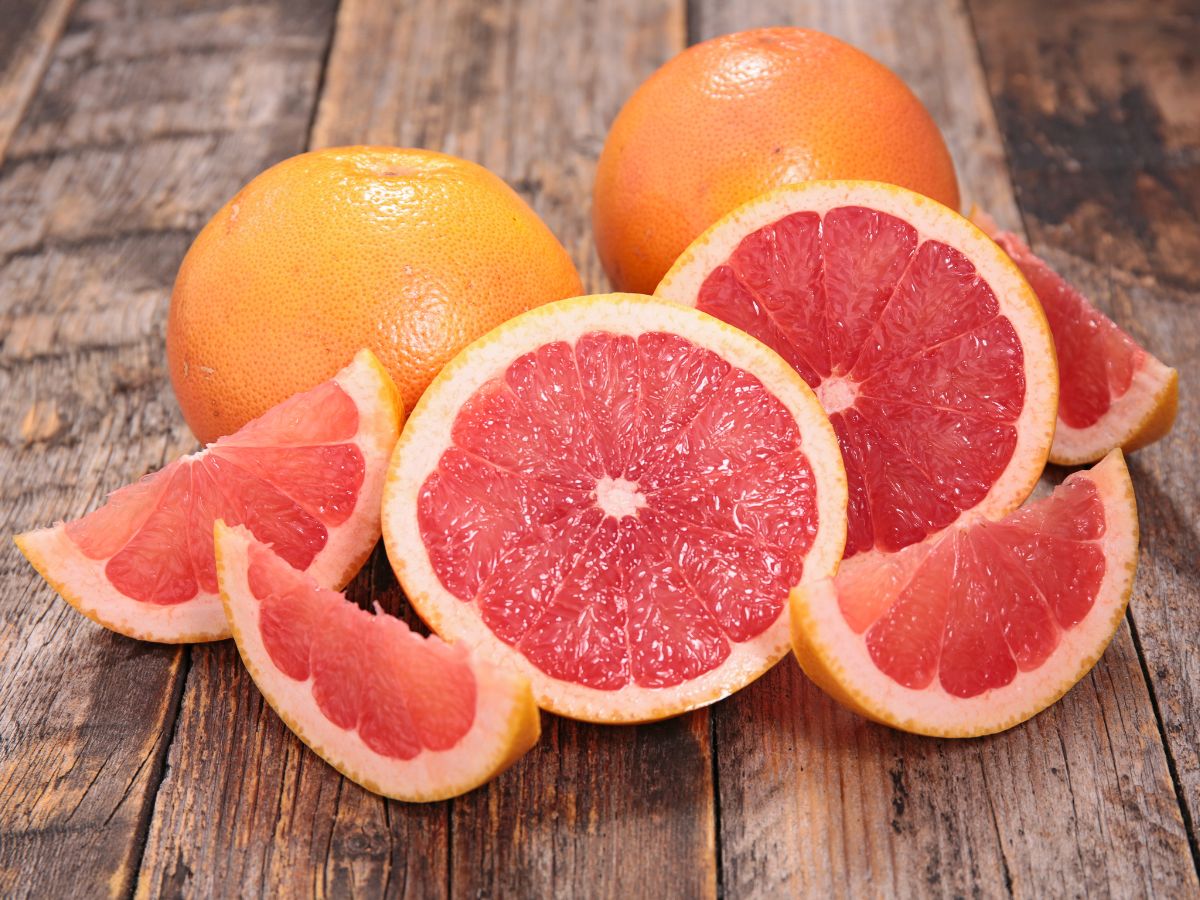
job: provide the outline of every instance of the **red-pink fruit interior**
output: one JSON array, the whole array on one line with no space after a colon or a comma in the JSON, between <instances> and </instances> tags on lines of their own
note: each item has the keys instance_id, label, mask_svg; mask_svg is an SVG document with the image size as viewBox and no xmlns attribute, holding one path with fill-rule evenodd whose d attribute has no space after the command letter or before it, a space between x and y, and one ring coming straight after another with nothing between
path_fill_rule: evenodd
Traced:
<instances>
[{"instance_id":1,"label":"red-pink fruit interior","mask_svg":"<svg viewBox=\"0 0 1200 900\"><path fill-rule=\"evenodd\" d=\"M68 535L88 558L105 562L104 573L114 588L134 600L159 605L178 604L217 590L213 545L213 522L219 518L231 525L243 525L295 567L305 570L326 544L330 528L343 524L351 514L365 474L363 453L351 441L358 429L358 411L352 399L334 381L294 396L227 438L222 438L202 452L171 463L158 472L113 493L103 507L64 526Z\"/></svg>"},{"instance_id":2,"label":"red-pink fruit interior","mask_svg":"<svg viewBox=\"0 0 1200 900\"><path fill-rule=\"evenodd\" d=\"M259 604L259 632L270 659L283 674L298 682L311 682L310 690L320 711L330 722L347 731L356 731L371 751L392 758L412 759L424 750L444 751L456 745L471 728L476 712L477 684L465 650L448 645L435 637L423 638L413 633L402 621L380 613L373 615L346 601L342 594L319 588L262 545L248 545L248 583Z\"/></svg>"},{"instance_id":3,"label":"red-pink fruit interior","mask_svg":"<svg viewBox=\"0 0 1200 900\"><path fill-rule=\"evenodd\" d=\"M1041 301L1053 336L1060 370L1060 386L1059 419L1072 428L1083 429L1095 424L1106 414L1113 402L1128 391L1135 372L1145 364L1148 355L1133 339L1096 308L1077 290L1036 256L1016 235L1006 232L995 234L996 241L1015 261Z\"/></svg>"},{"instance_id":4,"label":"red-pink fruit interior","mask_svg":"<svg viewBox=\"0 0 1200 900\"><path fill-rule=\"evenodd\" d=\"M671 333L645 333L637 338L594 331L571 343L556 340L522 356L467 400L453 422L452 442L420 489L418 517L421 534L437 576L448 592L478 606L482 619L495 634L552 677L601 689L674 686L710 671L730 656L731 644L754 638L779 618L789 588L798 581L817 530L816 486L796 422L787 409L758 379L712 352Z\"/></svg>"},{"instance_id":5,"label":"red-pink fruit interior","mask_svg":"<svg viewBox=\"0 0 1200 900\"><path fill-rule=\"evenodd\" d=\"M875 666L901 685L918 690L928 688L935 679L947 693L965 698L1011 683L1018 673L1039 668L1059 644L1064 632L1079 624L1093 608L1105 570L1105 557L1100 544L1105 532L1104 506L1095 483L1082 473L1071 477L1048 498L1035 502L999 522L979 521L889 557L860 565L850 560L836 578L840 609L850 628L863 636Z\"/></svg>"},{"instance_id":6,"label":"red-pink fruit interior","mask_svg":"<svg viewBox=\"0 0 1200 900\"><path fill-rule=\"evenodd\" d=\"M981 501L1008 465L1016 444L1016 423L1024 404L1023 348L1010 321L1002 314L991 288L959 250L934 240L922 240L909 224L885 213L860 207L842 207L825 213L796 212L745 237L727 261L711 272L700 288L697 307L758 337L782 355L817 392L839 436L850 488L847 556L875 547L894 552L947 526Z\"/></svg>"}]
</instances>

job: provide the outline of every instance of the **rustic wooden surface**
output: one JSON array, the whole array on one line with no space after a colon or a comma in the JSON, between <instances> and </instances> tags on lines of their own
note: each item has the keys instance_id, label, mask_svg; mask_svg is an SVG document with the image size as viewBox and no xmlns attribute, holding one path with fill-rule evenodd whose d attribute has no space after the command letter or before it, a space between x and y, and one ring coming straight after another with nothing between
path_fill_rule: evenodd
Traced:
<instances>
[{"instance_id":1,"label":"rustic wooden surface","mask_svg":"<svg viewBox=\"0 0 1200 900\"><path fill-rule=\"evenodd\" d=\"M107 492L193 446L168 389L161 344L170 281L193 233L256 170L305 148L360 141L425 146L477 159L514 184L570 249L590 289L604 288L587 221L592 168L610 119L637 83L688 42L762 23L810 24L850 40L897 70L929 106L950 140L965 192L1083 285L1124 327L1181 370L1181 417L1171 438L1132 457L1143 532L1141 567L1129 618L1096 670L1052 710L1001 736L966 742L922 740L861 721L830 702L787 660L746 692L711 709L652 726L602 729L545 716L541 745L494 783L457 801L418 807L382 800L345 781L301 745L263 704L229 644L177 649L138 644L94 628L56 599L6 540L0 550L0 896L728 896L1197 896L1196 816L1200 815L1200 494L1195 479L1200 369L1200 14L1193 3L884 0L531 2L333 0L217 2L0 0L0 534L81 514ZM408 614L385 559L378 552L350 590L356 599Z\"/></svg>"}]
</instances>

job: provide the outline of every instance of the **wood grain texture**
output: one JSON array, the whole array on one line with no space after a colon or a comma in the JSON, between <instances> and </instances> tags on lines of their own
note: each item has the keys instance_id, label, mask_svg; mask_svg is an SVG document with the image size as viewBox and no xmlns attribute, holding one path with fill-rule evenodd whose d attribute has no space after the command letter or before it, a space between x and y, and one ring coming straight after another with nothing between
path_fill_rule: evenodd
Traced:
<instances>
[{"instance_id":1,"label":"wood grain texture","mask_svg":"<svg viewBox=\"0 0 1200 900\"><path fill-rule=\"evenodd\" d=\"M1060 703L1028 724L998 736L966 742L936 741L905 735L854 718L813 688L790 660L754 687L715 709L724 886L730 896L792 893L837 896L933 894L946 896L1183 895L1197 891L1196 873L1148 690L1128 627L1123 625L1101 664ZM763 24L796 24L819 28L848 40L896 70L925 102L948 138L967 202L979 202L1012 228L1021 223L968 17L954 0L865 1L852 3L692 3L691 32L694 39ZM1144 594L1148 580L1144 571L1137 590ZM1031 56L1038 40L1027 34ZM1143 566L1154 550L1143 549Z\"/></svg>"},{"instance_id":2,"label":"wood grain texture","mask_svg":"<svg viewBox=\"0 0 1200 900\"><path fill-rule=\"evenodd\" d=\"M303 143L332 12L283 3L193 3L185 11L166 1L114 4L89 0L77 7L11 142L0 179L0 533L0 769L0 894L7 896L127 895L133 881L186 670L187 650L138 643L106 633L63 604L22 559L6 535L87 511L110 491L195 446L171 399L163 358L163 335L169 287L192 234L253 172Z\"/></svg>"},{"instance_id":3,"label":"wood grain texture","mask_svg":"<svg viewBox=\"0 0 1200 900\"><path fill-rule=\"evenodd\" d=\"M552 2L498 3L433 0L400 7L351 0L343 5L314 134L314 146L361 142L422 146L466 157L491 168L522 194L571 252L589 290L606 289L591 240L589 208L593 166L612 118L637 84L684 44L683 4L625 2L591 5ZM653 726L605 728L544 716L542 741L514 769L486 787L452 803L451 882L454 896L712 896L717 888L708 714L702 712Z\"/></svg>"},{"instance_id":4,"label":"wood grain texture","mask_svg":"<svg viewBox=\"0 0 1200 900\"><path fill-rule=\"evenodd\" d=\"M73 4L73 0L0 0L0 71L0 165L13 132L38 84Z\"/></svg>"},{"instance_id":5,"label":"wood grain texture","mask_svg":"<svg viewBox=\"0 0 1200 900\"><path fill-rule=\"evenodd\" d=\"M1030 19L1032 3L971 3L971 9L1032 248L1071 279L1138 341L1180 371L1180 407L1175 430L1163 441L1134 455L1129 462L1138 493L1143 545L1132 616L1169 751L1193 829L1200 820L1200 746L1196 738L1200 707L1200 497L1194 459L1200 439L1200 138L1200 101L1195 74L1200 67L1200 12L1194 3L1171 2L1149 5L1117 1L1083 9L1070 4L1040 8L1035 26Z\"/></svg>"}]
</instances>

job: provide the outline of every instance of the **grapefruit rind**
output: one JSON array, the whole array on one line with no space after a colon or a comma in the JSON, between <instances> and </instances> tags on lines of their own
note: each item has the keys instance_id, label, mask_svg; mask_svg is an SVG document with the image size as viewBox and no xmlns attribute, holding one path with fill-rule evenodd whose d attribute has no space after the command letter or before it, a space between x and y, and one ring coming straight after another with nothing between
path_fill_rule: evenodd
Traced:
<instances>
[{"instance_id":1,"label":"grapefruit rind","mask_svg":"<svg viewBox=\"0 0 1200 900\"><path fill-rule=\"evenodd\" d=\"M826 579L796 588L790 598L794 654L807 675L838 702L872 720L905 731L937 737L974 737L1003 731L1029 719L1057 701L1091 670L1105 651L1125 613L1133 585L1138 549L1138 520L1133 488L1123 456L1118 448L1090 470L1075 475L1093 480L1104 507L1106 530L1101 542L1107 566L1091 611L1078 625L1063 632L1060 643L1040 668L1018 674L1008 685L967 698L948 695L937 680L923 691L905 688L875 667L862 636L851 629L840 612L835 579Z\"/></svg>"},{"instance_id":2,"label":"grapefruit rind","mask_svg":"<svg viewBox=\"0 0 1200 900\"><path fill-rule=\"evenodd\" d=\"M173 605L156 605L135 600L118 591L104 575L105 561L88 558L69 536L61 523L15 536L15 543L34 567L59 595L87 618L108 629L131 638L164 643L204 642L227 639L230 635L218 594L201 591L193 599ZM385 477L385 465L404 419L395 387L385 369L369 350L363 350L332 379L348 394L359 412L359 427L348 443L356 444L365 458L364 477L352 516L343 525L328 527L328 541L306 571L318 584L339 589L355 575L375 547L380 531L377 511ZM191 457L208 452L203 449Z\"/></svg>"},{"instance_id":3,"label":"grapefruit rind","mask_svg":"<svg viewBox=\"0 0 1200 900\"><path fill-rule=\"evenodd\" d=\"M751 640L732 644L730 656L718 667L677 687L662 689L628 685L617 690L603 690L552 678L498 638L483 622L474 604L460 600L441 586L418 527L417 505L419 490L451 442L451 429L457 413L467 399L521 355L554 340L573 341L591 331L633 336L655 331L672 332L714 352L757 377L796 418L817 486L819 531L804 562L804 581L832 574L840 561L845 544L847 484L836 436L813 392L787 363L765 344L707 314L640 295L613 293L564 300L531 310L505 323L467 347L437 377L415 407L393 453L383 497L383 535L389 558L410 603L429 627L447 640L463 641L485 658L514 668L530 680L539 707L566 717L600 723L635 723L657 720L716 702L755 680L785 655L790 647L786 606L776 622Z\"/></svg>"},{"instance_id":4,"label":"grapefruit rind","mask_svg":"<svg viewBox=\"0 0 1200 900\"><path fill-rule=\"evenodd\" d=\"M229 527L219 520L213 526L221 603L244 665L270 706L297 737L341 774L374 793L409 802L431 802L457 796L478 787L509 767L537 742L540 735L540 715L526 681L518 675L489 666L474 665L477 688L475 718L470 730L455 747L442 751L425 750L409 761L380 755L367 746L357 732L338 727L323 714L312 694L311 681L298 682L275 667L263 642L259 624L260 604L251 591L248 578L248 548L253 538L243 527Z\"/></svg>"},{"instance_id":5,"label":"grapefruit rind","mask_svg":"<svg viewBox=\"0 0 1200 900\"><path fill-rule=\"evenodd\" d=\"M1031 493L1044 468L1054 436L1059 390L1057 362L1051 332L1040 302L1015 263L982 230L956 212L927 197L895 185L869 181L809 181L769 191L732 211L701 234L673 265L655 290L655 296L693 308L699 300L701 286L710 273L729 258L743 238L795 212L810 211L824 217L830 210L847 206L860 206L885 213L909 223L918 233L918 241L933 240L952 246L967 256L997 297L1000 313L1009 319L1020 338L1025 358L1026 390L1023 407L1015 425L1017 441L1007 467L972 511L998 519L1019 506Z\"/></svg>"}]
</instances>

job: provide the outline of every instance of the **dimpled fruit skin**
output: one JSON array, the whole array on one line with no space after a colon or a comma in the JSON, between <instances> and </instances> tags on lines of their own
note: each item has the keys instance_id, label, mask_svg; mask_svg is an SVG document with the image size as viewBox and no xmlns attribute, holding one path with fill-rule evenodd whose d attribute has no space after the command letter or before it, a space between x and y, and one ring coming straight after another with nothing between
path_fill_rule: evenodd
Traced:
<instances>
[{"instance_id":1,"label":"dimpled fruit skin","mask_svg":"<svg viewBox=\"0 0 1200 900\"><path fill-rule=\"evenodd\" d=\"M784 184L816 179L860 179L896 183L958 210L959 196L953 164L942 136L927 110L895 74L856 48L820 32L798 28L768 28L727 35L694 46L667 62L633 94L614 122L599 160L594 190L593 220L600 259L617 289L649 293L692 240L729 211L760 194Z\"/></svg>"},{"instance_id":2,"label":"dimpled fruit skin","mask_svg":"<svg viewBox=\"0 0 1200 900\"><path fill-rule=\"evenodd\" d=\"M329 378L363 347L369 347L389 370L409 411L439 369L466 344L522 310L582 293L580 278L565 249L526 203L498 177L475 163L428 151L380 147L351 147L314 151L285 160L256 177L213 217L195 240L180 269L171 300L167 344L171 378L183 415L197 437L205 443L231 432L285 398Z\"/></svg>"}]
</instances>

